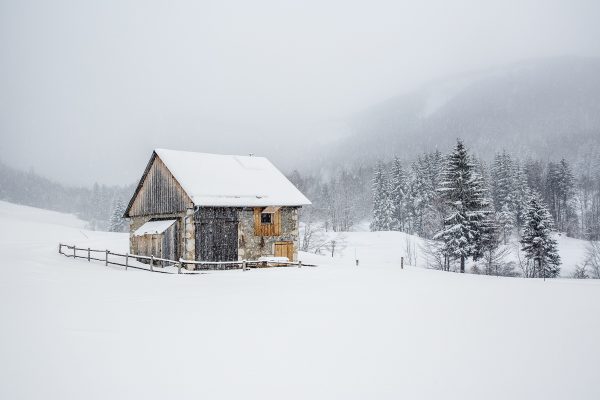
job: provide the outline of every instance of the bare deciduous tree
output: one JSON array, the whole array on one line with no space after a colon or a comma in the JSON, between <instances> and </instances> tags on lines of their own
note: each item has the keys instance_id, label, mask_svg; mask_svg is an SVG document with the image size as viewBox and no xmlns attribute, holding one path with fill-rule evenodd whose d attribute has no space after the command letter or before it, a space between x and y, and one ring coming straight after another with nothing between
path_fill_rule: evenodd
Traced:
<instances>
[{"instance_id":1,"label":"bare deciduous tree","mask_svg":"<svg viewBox=\"0 0 600 400\"><path fill-rule=\"evenodd\" d=\"M595 279L600 279L600 242L594 241L590 241L587 247L587 250L585 263L585 267L587 267L590 269L591 277Z\"/></svg>"},{"instance_id":2,"label":"bare deciduous tree","mask_svg":"<svg viewBox=\"0 0 600 400\"><path fill-rule=\"evenodd\" d=\"M416 266L417 258L416 245L414 239L409 236L410 235L406 235L404 236L405 246L405 251L406 259L405 261L407 265Z\"/></svg>"}]
</instances>

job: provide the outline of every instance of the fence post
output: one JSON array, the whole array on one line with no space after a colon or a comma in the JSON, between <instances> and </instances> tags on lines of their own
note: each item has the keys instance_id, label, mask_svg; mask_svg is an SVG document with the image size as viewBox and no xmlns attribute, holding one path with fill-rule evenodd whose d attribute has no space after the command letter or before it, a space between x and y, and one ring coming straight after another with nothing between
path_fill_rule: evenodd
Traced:
<instances>
[{"instance_id":1,"label":"fence post","mask_svg":"<svg viewBox=\"0 0 600 400\"><path fill-rule=\"evenodd\" d=\"M247 262L248 261L244 260L242 262L242 267L243 271L246 271L247 269Z\"/></svg>"},{"instance_id":2,"label":"fence post","mask_svg":"<svg viewBox=\"0 0 600 400\"><path fill-rule=\"evenodd\" d=\"M178 273L179 274L181 274L182 263L180 261L177 265Z\"/></svg>"},{"instance_id":3,"label":"fence post","mask_svg":"<svg viewBox=\"0 0 600 400\"><path fill-rule=\"evenodd\" d=\"M125 267L126 271L128 269L128 265L129 253L126 253Z\"/></svg>"},{"instance_id":4,"label":"fence post","mask_svg":"<svg viewBox=\"0 0 600 400\"><path fill-rule=\"evenodd\" d=\"M105 252L105 266L108 266L108 258L109 252L107 249Z\"/></svg>"},{"instance_id":5,"label":"fence post","mask_svg":"<svg viewBox=\"0 0 600 400\"><path fill-rule=\"evenodd\" d=\"M298 264L298 268L301 268L302 266L302 261L299 261Z\"/></svg>"},{"instance_id":6,"label":"fence post","mask_svg":"<svg viewBox=\"0 0 600 400\"><path fill-rule=\"evenodd\" d=\"M152 254L151 258L150 269L150 271L153 271L154 261L154 256Z\"/></svg>"},{"instance_id":7,"label":"fence post","mask_svg":"<svg viewBox=\"0 0 600 400\"><path fill-rule=\"evenodd\" d=\"M62 245L63 244L59 243L58 250L59 254L62 254Z\"/></svg>"},{"instance_id":8,"label":"fence post","mask_svg":"<svg viewBox=\"0 0 600 400\"><path fill-rule=\"evenodd\" d=\"M89 263L90 261L90 249L88 246L87 253L87 259Z\"/></svg>"},{"instance_id":9,"label":"fence post","mask_svg":"<svg viewBox=\"0 0 600 400\"><path fill-rule=\"evenodd\" d=\"M76 259L76 245L73 245L73 258Z\"/></svg>"},{"instance_id":10,"label":"fence post","mask_svg":"<svg viewBox=\"0 0 600 400\"><path fill-rule=\"evenodd\" d=\"M404 257L401 257L401 269L403 269L404 265Z\"/></svg>"}]
</instances>

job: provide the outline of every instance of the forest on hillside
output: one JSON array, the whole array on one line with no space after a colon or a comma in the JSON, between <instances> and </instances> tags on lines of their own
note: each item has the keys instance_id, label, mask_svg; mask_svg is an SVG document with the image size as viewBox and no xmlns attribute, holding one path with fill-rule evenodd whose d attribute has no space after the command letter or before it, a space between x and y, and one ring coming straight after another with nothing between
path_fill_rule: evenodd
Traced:
<instances>
[{"instance_id":1,"label":"forest on hillside","mask_svg":"<svg viewBox=\"0 0 600 400\"><path fill-rule=\"evenodd\" d=\"M375 165L360 165L354 168L345 167L322 174L303 175L297 170L288 175L290 179L314 204L303 211L303 220L323 221L324 230L343 231L350 230L362 220L381 217L373 214L373 203L376 196L389 197L389 216L384 214L382 222L375 222L374 229L387 230L399 230L431 239L441 227L440 200L439 190L447 155L437 150L420 154L412 160L393 159L379 162ZM547 205L557 230L571 237L592 240L600 240L600 153L592 153L575 163L564 159L546 161L530 158L523 160L518 159L506 151L501 151L491 160L484 160L472 154L472 161L477 172L481 177L494 213L519 228L522 224L523 200L527 193L537 192Z\"/></svg>"},{"instance_id":2,"label":"forest on hillside","mask_svg":"<svg viewBox=\"0 0 600 400\"><path fill-rule=\"evenodd\" d=\"M26 172L12 168L0 163L0 200L61 212L71 213L88 222L88 228L94 230L101 230L122 231L126 230L126 223L121 217L124 211L125 205L129 200L134 190L135 185L119 186L112 186L95 183L90 187L64 185L44 177L31 170Z\"/></svg>"}]
</instances>

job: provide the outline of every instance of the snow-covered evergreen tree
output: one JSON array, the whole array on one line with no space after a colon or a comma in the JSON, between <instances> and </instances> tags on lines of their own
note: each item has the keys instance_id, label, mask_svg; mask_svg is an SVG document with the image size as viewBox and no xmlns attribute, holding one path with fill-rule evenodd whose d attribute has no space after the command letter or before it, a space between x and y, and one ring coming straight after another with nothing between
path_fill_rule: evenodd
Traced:
<instances>
[{"instance_id":1,"label":"snow-covered evergreen tree","mask_svg":"<svg viewBox=\"0 0 600 400\"><path fill-rule=\"evenodd\" d=\"M544 197L549 207L549 213L553 216L558 230L562 232L572 235L573 231L573 227L576 223L576 216L573 203L574 195L575 180L570 165L563 159L557 163L552 162L548 163L548 169L546 177L546 184L544 190Z\"/></svg>"},{"instance_id":2,"label":"snow-covered evergreen tree","mask_svg":"<svg viewBox=\"0 0 600 400\"><path fill-rule=\"evenodd\" d=\"M417 205L416 189L415 180L414 174L410 173L408 177L407 188L405 195L404 203L406 211L405 224L405 232L411 234L416 234L416 222L418 218Z\"/></svg>"},{"instance_id":3,"label":"snow-covered evergreen tree","mask_svg":"<svg viewBox=\"0 0 600 400\"><path fill-rule=\"evenodd\" d=\"M424 206L422 215L421 224L420 235L427 238L432 238L435 234L441 230L444 224L445 207L439 192L437 190L440 186L444 164L444 158L441 152L437 151L428 153L419 158L420 170L423 177L422 196Z\"/></svg>"},{"instance_id":4,"label":"snow-covered evergreen tree","mask_svg":"<svg viewBox=\"0 0 600 400\"><path fill-rule=\"evenodd\" d=\"M390 187L388 175L385 166L381 162L377 164L374 172L373 183L373 217L370 228L373 231L391 230L393 225L393 217L394 209L390 194Z\"/></svg>"},{"instance_id":5,"label":"snow-covered evergreen tree","mask_svg":"<svg viewBox=\"0 0 600 400\"><path fill-rule=\"evenodd\" d=\"M475 172L471 158L461 140L458 140L453 152L449 156L443 174L443 178L439 191L448 208L449 212L445 220L444 229L438 233L435 237L443 240L445 244L445 251L451 256L460 259L460 272L464 273L466 259L471 256L477 257L481 254L476 250L483 230L482 224L488 212L486 209L489 203L485 196L485 189L480 175Z\"/></svg>"},{"instance_id":6,"label":"snow-covered evergreen tree","mask_svg":"<svg viewBox=\"0 0 600 400\"><path fill-rule=\"evenodd\" d=\"M126 221L123 217L124 212L126 208L124 204L120 199L116 199L113 204L113 210L110 218L109 225L109 230L113 232L123 232L126 227Z\"/></svg>"},{"instance_id":7,"label":"snow-covered evergreen tree","mask_svg":"<svg viewBox=\"0 0 600 400\"><path fill-rule=\"evenodd\" d=\"M531 195L531 192L527 183L527 178L523 166L519 163L515 163L514 170L513 207L514 216L513 220L519 234L524 224L525 215L527 210L528 202Z\"/></svg>"},{"instance_id":8,"label":"snow-covered evergreen tree","mask_svg":"<svg viewBox=\"0 0 600 400\"><path fill-rule=\"evenodd\" d=\"M496 154L492 169L492 177L491 182L493 203L496 210L502 210L506 205L510 211L513 209L514 179L514 169L512 160L509 154L504 151L500 154Z\"/></svg>"},{"instance_id":9,"label":"snow-covered evergreen tree","mask_svg":"<svg viewBox=\"0 0 600 400\"><path fill-rule=\"evenodd\" d=\"M393 205L392 224L392 230L406 231L407 208L405 203L407 190L408 190L408 180L401 163L399 159L395 158L392 165L390 173L390 198Z\"/></svg>"},{"instance_id":10,"label":"snow-covered evergreen tree","mask_svg":"<svg viewBox=\"0 0 600 400\"><path fill-rule=\"evenodd\" d=\"M412 211L413 215L411 216L414 233L420 236L424 236L424 218L426 209L429 203L429 192L427 184L426 174L421 157L411 164L411 171L412 177L411 181L412 199Z\"/></svg>"},{"instance_id":11,"label":"snow-covered evergreen tree","mask_svg":"<svg viewBox=\"0 0 600 400\"><path fill-rule=\"evenodd\" d=\"M507 244L514 227L515 223L515 215L514 211L509 208L510 207L508 203L505 203L500 211L496 213L497 222L504 244Z\"/></svg>"},{"instance_id":12,"label":"snow-covered evergreen tree","mask_svg":"<svg viewBox=\"0 0 600 400\"><path fill-rule=\"evenodd\" d=\"M531 196L526 214L524 230L521 240L521 248L529 262L533 262L533 277L545 277L549 278L559 276L561 259L558 253L556 240L552 238L552 217L538 194L535 194Z\"/></svg>"}]
</instances>

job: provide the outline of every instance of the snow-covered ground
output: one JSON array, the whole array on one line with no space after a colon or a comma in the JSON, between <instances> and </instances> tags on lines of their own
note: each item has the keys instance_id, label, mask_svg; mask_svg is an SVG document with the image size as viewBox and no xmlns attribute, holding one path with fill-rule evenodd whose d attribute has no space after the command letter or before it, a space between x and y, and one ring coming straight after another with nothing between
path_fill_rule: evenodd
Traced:
<instances>
[{"instance_id":1,"label":"snow-covered ground","mask_svg":"<svg viewBox=\"0 0 600 400\"><path fill-rule=\"evenodd\" d=\"M348 244L346 260L302 254L303 261L321 263L317 268L287 268L240 271L216 271L198 275L164 275L75 260L56 254L59 241L123 251L127 246L127 235L84 231L82 222L71 216L0 202L0 322L0 399L192 398L206 399L599 399L597 368L600 363L600 281L538 280L463 275L410 267L401 270L395 262L397 252L386 250L388 245L401 249L388 234L348 233L362 263L353 267L354 249Z\"/></svg>"},{"instance_id":2,"label":"snow-covered ground","mask_svg":"<svg viewBox=\"0 0 600 400\"><path fill-rule=\"evenodd\" d=\"M369 222L362 222L356 226L353 232L321 232L322 240L328 241L336 240L336 263L344 263L349 265L354 263L355 257L359 259L359 263L399 265L402 256L405 263L425 268L434 263L426 253L425 246L425 240L417 236L395 231L385 232L369 232ZM555 234L562 262L561 267L561 277L571 277L577 266L583 266L586 256L587 241ZM510 252L505 261L513 261L518 265L517 249L519 248L518 239L515 235L506 246ZM328 253L327 249L323 249L320 254ZM516 270L520 271L517 265Z\"/></svg>"}]
</instances>

